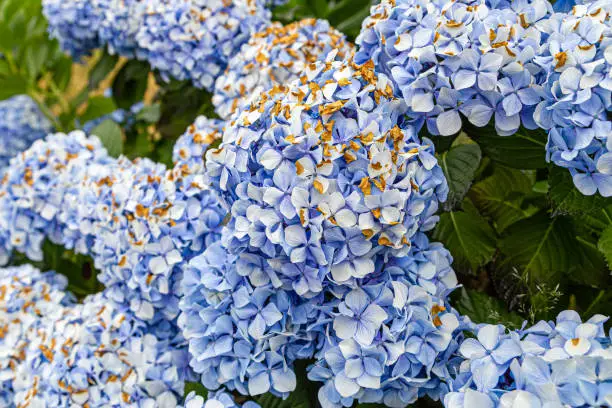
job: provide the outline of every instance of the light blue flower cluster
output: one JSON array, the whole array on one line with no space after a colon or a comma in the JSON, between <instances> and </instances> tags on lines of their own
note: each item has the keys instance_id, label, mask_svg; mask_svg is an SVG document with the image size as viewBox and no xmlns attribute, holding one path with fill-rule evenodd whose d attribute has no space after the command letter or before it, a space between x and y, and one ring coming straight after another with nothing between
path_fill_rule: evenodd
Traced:
<instances>
[{"instance_id":1,"label":"light blue flower cluster","mask_svg":"<svg viewBox=\"0 0 612 408\"><path fill-rule=\"evenodd\" d=\"M389 397L409 403L425 393L438 397L445 389L439 378L461 337L460 328L469 325L446 304L446 295L457 285L449 253L439 244L430 244L423 232L435 226L438 200L445 198L448 187L429 143L422 143L400 113L405 103L392 97L392 86L385 76L374 73L371 65L358 67L351 61L334 61L332 54L327 62L307 65L303 77L286 86L276 86L248 105L244 105L224 131L221 146L207 151L207 173L233 215L220 240L190 262L184 274L179 325L188 341L192 366L208 389L224 387L250 396L268 392L284 397L296 387L294 360L317 358L311 377L326 384L319 398L328 407L351 401L380 402ZM330 356L346 346L352 370L346 374ZM399 372L414 376L412 383L396 379ZM358 369L363 354L368 372Z\"/></svg>"},{"instance_id":2,"label":"light blue flower cluster","mask_svg":"<svg viewBox=\"0 0 612 408\"><path fill-rule=\"evenodd\" d=\"M373 254L402 255L409 251L411 238L420 230L427 231L435 225L438 200L445 199L448 189L445 178L433 155L433 146L427 139L422 143L415 134L415 129L403 119L404 102L392 98L393 87L384 75L377 76L369 66L354 67L351 62L329 62L308 65L304 74L305 81L299 80L285 87L275 87L242 111L225 130L220 148L207 151L207 171L215 187L232 211L230 249L246 248L260 252L268 258L286 257L286 262L320 268L316 281L322 282L328 276L340 284L364 276L374 271Z\"/></svg>"},{"instance_id":3,"label":"light blue flower cluster","mask_svg":"<svg viewBox=\"0 0 612 408\"><path fill-rule=\"evenodd\" d=\"M114 159L108 156L96 137L87 138L83 132L77 130L69 135L56 134L34 144L31 149L15 159L0 187L0 247L5 263L13 250L25 253L32 260L42 259L42 243L45 238L81 253L92 255L97 268L101 271L99 278L107 288L107 296L120 303L127 304L139 318L153 322L163 319L174 320L178 314L178 286L181 279L181 262L185 262L219 237L219 229L225 215L214 193L206 187L204 174L192 174L185 167L171 170L147 160L130 161L124 158Z\"/></svg>"},{"instance_id":4,"label":"light blue flower cluster","mask_svg":"<svg viewBox=\"0 0 612 408\"><path fill-rule=\"evenodd\" d=\"M206 399L192 392L187 395L184 405L179 408L261 408L259 404L251 401L248 401L241 405L237 404L234 399L230 394L223 392L210 392Z\"/></svg>"},{"instance_id":5,"label":"light blue flower cluster","mask_svg":"<svg viewBox=\"0 0 612 408\"><path fill-rule=\"evenodd\" d=\"M139 57L139 48L136 40L136 36L143 23L146 10L150 0L107 0L108 6L105 11L99 27L94 27L98 32L100 43L100 48L106 46L111 55L117 54L122 56L131 57Z\"/></svg>"},{"instance_id":6,"label":"light blue flower cluster","mask_svg":"<svg viewBox=\"0 0 612 408\"><path fill-rule=\"evenodd\" d=\"M612 350L610 346L610 338L606 336L603 325L609 319L598 314L584 323L575 311L566 311L559 314L555 322L542 321L531 327L508 333L501 325L481 325L476 332L476 338L465 339L459 349L459 354L465 359L461 364L459 373L451 384L452 391L444 397L446 408L489 407L520 407L524 408L557 407L612 406Z\"/></svg>"},{"instance_id":7,"label":"light blue flower cluster","mask_svg":"<svg viewBox=\"0 0 612 408\"><path fill-rule=\"evenodd\" d=\"M67 279L62 275L58 275L51 272L43 274L28 264L23 266L0 269L0 404L4 407L14 407L15 389L14 385L20 374L18 369L26 357L25 351L34 334L43 326L46 319L55 319L61 316L62 310L71 303L72 298L64 292L67 285Z\"/></svg>"},{"instance_id":8,"label":"light blue flower cluster","mask_svg":"<svg viewBox=\"0 0 612 408\"><path fill-rule=\"evenodd\" d=\"M373 61L379 70L387 74L397 86L398 95L402 96L408 105L408 114L414 121L419 130L424 124L430 134L447 136L460 132L462 124L460 113L476 126L484 126L494 117L496 131L501 135L510 135L516 132L521 124L531 130L537 127L532 118L533 111L542 98L540 85L541 70L533 61L540 51L543 36L536 26L537 22L547 17L553 9L546 0L502 2L493 8L484 0L439 1L433 2L418 0L385 0L372 8L371 15L364 21L362 31L356 41L359 47L356 57L358 63Z\"/></svg>"},{"instance_id":9,"label":"light blue flower cluster","mask_svg":"<svg viewBox=\"0 0 612 408\"><path fill-rule=\"evenodd\" d=\"M173 149L173 160L175 167L180 168L192 174L205 174L204 164L206 151L210 145L221 139L225 125L225 121L217 119L210 119L204 116L199 116L187 129L183 135L177 139Z\"/></svg>"},{"instance_id":10,"label":"light blue flower cluster","mask_svg":"<svg viewBox=\"0 0 612 408\"><path fill-rule=\"evenodd\" d=\"M547 39L536 62L546 74L544 90L545 98L536 108L534 118L537 124L548 131L547 159L570 170L575 186L585 195L600 194L606 197L612 196L612 121L609 116L612 109L612 21L610 17L612 6L609 1L594 1L587 4L574 6L568 14L556 14L540 24L540 29Z\"/></svg>"},{"instance_id":11,"label":"light blue flower cluster","mask_svg":"<svg viewBox=\"0 0 612 408\"><path fill-rule=\"evenodd\" d=\"M284 26L279 23L274 23L252 36L247 44L230 59L225 73L218 78L214 86L213 104L219 117L228 120L237 110L239 106L250 103L258 96L274 86L287 84L302 76L305 68L309 64L324 60L331 51L336 52L335 59L342 60L350 54L353 46L345 40L345 36L331 27L326 20L306 19Z\"/></svg>"},{"instance_id":12,"label":"light blue flower cluster","mask_svg":"<svg viewBox=\"0 0 612 408\"><path fill-rule=\"evenodd\" d=\"M43 12L49 23L49 33L52 38L57 38L63 50L79 61L84 56L89 55L93 50L103 46L98 33L98 29L103 24L106 13L109 9L109 0L43 0Z\"/></svg>"},{"instance_id":13,"label":"light blue flower cluster","mask_svg":"<svg viewBox=\"0 0 612 408\"><path fill-rule=\"evenodd\" d=\"M567 13L552 13L552 6L545 0L504 1L466 0L454 2L426 2L419 0L386 0L373 7L357 40L359 47L356 57L358 63L373 61L378 69L389 76L397 86L397 91L408 103L408 114L419 128L425 126L430 134L451 135L460 131L463 115L475 126L483 127L493 120L497 133L504 136L514 134L521 125L529 129L542 128L548 130L547 159L570 170L577 188L584 194L612 195L612 156L609 152L608 137L612 132L612 124L610 120L612 81L612 36L609 1L589 1L575 6Z\"/></svg>"},{"instance_id":14,"label":"light blue flower cluster","mask_svg":"<svg viewBox=\"0 0 612 408\"><path fill-rule=\"evenodd\" d=\"M29 259L36 261L42 260L42 244L45 238L59 244L63 243L65 233L62 224L58 219L60 212L73 205L72 200L67 199L69 194L77 195L79 181L83 179L89 166L108 164L111 160L97 138L87 138L82 131L74 131L67 137L63 134L52 134L43 139L36 140L30 148L13 159L0 184L0 263L5 264L14 250L26 254Z\"/></svg>"},{"instance_id":15,"label":"light blue flower cluster","mask_svg":"<svg viewBox=\"0 0 612 408\"><path fill-rule=\"evenodd\" d=\"M24 95L17 95L6 100L0 101L0 169L5 168L8 164L10 159L26 149L36 140L42 138L52 131L52 125L40 110L35 101L28 96Z\"/></svg>"},{"instance_id":16,"label":"light blue flower cluster","mask_svg":"<svg viewBox=\"0 0 612 408\"><path fill-rule=\"evenodd\" d=\"M86 298L82 304L74 304L71 297L65 294L65 279L51 272L42 274L30 266L0 269L0 314L3 318L2 333L7 332L0 339L0 365L3 375L0 394L4 399L6 407L27 406L68 406L111 407L148 406L175 408L182 394L185 380L191 378L187 363L187 351L182 345L182 339L168 331L166 324L149 326L123 307L116 304L103 293Z\"/></svg>"},{"instance_id":17,"label":"light blue flower cluster","mask_svg":"<svg viewBox=\"0 0 612 408\"><path fill-rule=\"evenodd\" d=\"M249 40L251 36L269 24L271 15L269 11L264 8L259 0L233 0L229 1L217 0L157 0L149 2L143 23L137 34L140 56L150 62L152 67L159 70L165 79L191 80L195 86L212 90L216 78L223 73L230 58L238 52L241 46Z\"/></svg>"},{"instance_id":18,"label":"light blue flower cluster","mask_svg":"<svg viewBox=\"0 0 612 408\"><path fill-rule=\"evenodd\" d=\"M51 37L58 38L63 49L76 59L90 54L96 48L107 47L110 53L148 61L165 79L191 80L195 86L212 90L216 78L223 73L229 60L252 35L270 24L271 14L262 0L146 0L96 0L92 1L74 0L63 1L55 0L43 0L43 11L49 22Z\"/></svg>"}]
</instances>

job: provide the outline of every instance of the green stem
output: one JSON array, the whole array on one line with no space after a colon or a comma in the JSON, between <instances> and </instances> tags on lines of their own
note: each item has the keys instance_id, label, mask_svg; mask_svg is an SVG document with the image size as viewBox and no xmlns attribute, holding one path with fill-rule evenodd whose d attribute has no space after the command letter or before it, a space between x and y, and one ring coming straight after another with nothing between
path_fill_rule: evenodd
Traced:
<instances>
[{"instance_id":1,"label":"green stem","mask_svg":"<svg viewBox=\"0 0 612 408\"><path fill-rule=\"evenodd\" d=\"M47 82L52 93L58 100L63 111L67 113L71 112L71 107L64 95L57 85L53 78L50 76L47 78Z\"/></svg>"},{"instance_id":2,"label":"green stem","mask_svg":"<svg viewBox=\"0 0 612 408\"><path fill-rule=\"evenodd\" d=\"M36 101L42 113L52 122L54 126L56 131L61 132L65 131L61 123L58 119L53 113L46 105L42 96L38 94L33 91L29 91L28 93L31 98Z\"/></svg>"},{"instance_id":3,"label":"green stem","mask_svg":"<svg viewBox=\"0 0 612 408\"><path fill-rule=\"evenodd\" d=\"M19 70L13 59L13 57L11 53L9 52L10 53L6 53L4 56L9 66L9 68L13 74L18 74L19 72Z\"/></svg>"},{"instance_id":4,"label":"green stem","mask_svg":"<svg viewBox=\"0 0 612 408\"><path fill-rule=\"evenodd\" d=\"M589 306L586 311L584 315L588 317L590 313L593 308L603 297L605 293L605 290L601 290L598 295L594 300Z\"/></svg>"}]
</instances>

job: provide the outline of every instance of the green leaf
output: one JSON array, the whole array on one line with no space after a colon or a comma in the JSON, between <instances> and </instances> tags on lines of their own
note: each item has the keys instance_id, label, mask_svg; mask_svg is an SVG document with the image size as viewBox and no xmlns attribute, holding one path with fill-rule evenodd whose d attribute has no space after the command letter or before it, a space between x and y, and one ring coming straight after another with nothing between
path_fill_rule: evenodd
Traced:
<instances>
[{"instance_id":1,"label":"green leaf","mask_svg":"<svg viewBox=\"0 0 612 408\"><path fill-rule=\"evenodd\" d=\"M481 216L470 201L467 198L463 203L464 211L457 211L442 213L440 216L440 220L433 234L433 238L442 242L450 251L453 255L454 259L453 265L458 269L468 272L475 272L479 266L483 265L490 261L494 254L496 246L496 237L494 231L484 218Z\"/></svg>"},{"instance_id":2,"label":"green leaf","mask_svg":"<svg viewBox=\"0 0 612 408\"><path fill-rule=\"evenodd\" d=\"M93 266L93 261L89 258L83 255L77 254L58 245L54 244L47 240L43 244L43 256L44 260L41 266L42 270L53 270L66 276L68 280L68 290L81 298L87 295L97 293L102 289L102 285L97 278L97 272Z\"/></svg>"},{"instance_id":3,"label":"green leaf","mask_svg":"<svg viewBox=\"0 0 612 408\"><path fill-rule=\"evenodd\" d=\"M216 117L211 100L212 96L211 93L195 88L186 82L173 81L168 84L164 84L160 90L161 115L157 128L164 138L173 140L184 132L187 127L192 123L198 115L202 114L210 118Z\"/></svg>"},{"instance_id":4,"label":"green leaf","mask_svg":"<svg viewBox=\"0 0 612 408\"><path fill-rule=\"evenodd\" d=\"M599 250L604 256L609 266L612 268L612 225L609 225L603 232L600 237L597 246Z\"/></svg>"},{"instance_id":5,"label":"green leaf","mask_svg":"<svg viewBox=\"0 0 612 408\"><path fill-rule=\"evenodd\" d=\"M535 215L514 224L506 230L506 236L500 240L500 250L506 257L503 263L519 267L523 277L529 277L528 282L553 282L560 275L566 274L575 263L580 261L580 257L576 255L577 242L574 228L570 219L566 217L550 217L546 212L542 211Z\"/></svg>"},{"instance_id":6,"label":"green leaf","mask_svg":"<svg viewBox=\"0 0 612 408\"><path fill-rule=\"evenodd\" d=\"M144 121L148 123L155 123L160 120L161 114L161 104L154 104L146 106L137 114L136 119Z\"/></svg>"},{"instance_id":7,"label":"green leaf","mask_svg":"<svg viewBox=\"0 0 612 408\"><path fill-rule=\"evenodd\" d=\"M27 83L23 77L16 75L10 75L5 77L0 78L0 100L7 99L15 95L27 93Z\"/></svg>"},{"instance_id":8,"label":"green leaf","mask_svg":"<svg viewBox=\"0 0 612 408\"><path fill-rule=\"evenodd\" d=\"M119 108L128 109L136 103L142 101L147 88L148 82L149 64L143 61L131 60L119 71L112 85L113 98L116 104Z\"/></svg>"},{"instance_id":9,"label":"green leaf","mask_svg":"<svg viewBox=\"0 0 612 408\"><path fill-rule=\"evenodd\" d=\"M107 119L100 124L91 131L91 135L95 135L100 139L110 156L117 157L123 153L123 143L122 130L114 121Z\"/></svg>"},{"instance_id":10,"label":"green leaf","mask_svg":"<svg viewBox=\"0 0 612 408\"><path fill-rule=\"evenodd\" d=\"M308 1L310 6L314 12L316 17L323 18L327 16L328 11L327 0L310 0Z\"/></svg>"},{"instance_id":11,"label":"green leaf","mask_svg":"<svg viewBox=\"0 0 612 408\"><path fill-rule=\"evenodd\" d=\"M468 316L476 323L502 324L511 328L519 328L525 319L516 313L508 311L504 303L498 299L490 296L485 293L469 289L463 288L459 289L459 293L453 296L454 300L453 305L461 314Z\"/></svg>"},{"instance_id":12,"label":"green leaf","mask_svg":"<svg viewBox=\"0 0 612 408\"><path fill-rule=\"evenodd\" d=\"M48 44L41 38L36 38L29 42L24 51L23 58L28 75L30 79L36 79L41 72L49 56L50 49Z\"/></svg>"},{"instance_id":13,"label":"green leaf","mask_svg":"<svg viewBox=\"0 0 612 408\"><path fill-rule=\"evenodd\" d=\"M89 99L85 112L80 116L80 120L82 125L91 120L96 119L113 112L117 109L113 99L102 96L94 96Z\"/></svg>"},{"instance_id":14,"label":"green leaf","mask_svg":"<svg viewBox=\"0 0 612 408\"><path fill-rule=\"evenodd\" d=\"M574 282L584 285L594 287L606 287L610 282L610 271L607 266L604 256L598 249L597 242L592 242L590 237L577 236L574 251L577 257L577 261L572 263L567 272L567 276Z\"/></svg>"},{"instance_id":15,"label":"green leaf","mask_svg":"<svg viewBox=\"0 0 612 408\"><path fill-rule=\"evenodd\" d=\"M105 51L100 57L89 73L88 86L90 90L96 89L98 86L107 76L114 68L118 60L118 56L109 54Z\"/></svg>"},{"instance_id":16,"label":"green leaf","mask_svg":"<svg viewBox=\"0 0 612 408\"><path fill-rule=\"evenodd\" d=\"M574 184L571 176L568 170L554 165L550 167L549 178L549 183L550 187L549 194L555 214L566 214L587 213L597 211L604 207L612 204L612 198L605 198L598 194L590 196L586 196L578 191Z\"/></svg>"},{"instance_id":17,"label":"green leaf","mask_svg":"<svg viewBox=\"0 0 612 408\"><path fill-rule=\"evenodd\" d=\"M517 170L501 166L496 166L492 175L474 185L470 191L469 196L481 213L490 218L494 221L497 231L502 232L510 225L522 219L530 217L539 210L534 206L524 204L524 196L531 192L534 180L525 173Z\"/></svg>"},{"instance_id":18,"label":"green leaf","mask_svg":"<svg viewBox=\"0 0 612 408\"><path fill-rule=\"evenodd\" d=\"M208 394L208 390L199 382L186 382L185 385L184 395L186 396L193 391L197 395L201 396L206 400Z\"/></svg>"},{"instance_id":19,"label":"green leaf","mask_svg":"<svg viewBox=\"0 0 612 408\"><path fill-rule=\"evenodd\" d=\"M474 177L475 172L478 168L481 158L481 152L478 145L472 143L470 144L463 144L452 147L449 151L445 152L440 156L439 161L448 182L449 188L448 200L443 204L446 211L454 209L457 204L462 201L465 195L469 189Z\"/></svg>"},{"instance_id":20,"label":"green leaf","mask_svg":"<svg viewBox=\"0 0 612 408\"><path fill-rule=\"evenodd\" d=\"M5 59L0 58L0 76L5 76L10 74L10 67L8 63Z\"/></svg>"},{"instance_id":21,"label":"green leaf","mask_svg":"<svg viewBox=\"0 0 612 408\"><path fill-rule=\"evenodd\" d=\"M54 66L50 70L53 76L53 79L58 87L61 91L65 91L69 84L71 79L72 73L72 61L69 57L61 55L55 62Z\"/></svg>"},{"instance_id":22,"label":"green leaf","mask_svg":"<svg viewBox=\"0 0 612 408\"><path fill-rule=\"evenodd\" d=\"M537 169L546 167L545 154L545 149L547 136L543 130L529 130L522 128L515 134L511 136L498 136L492 124L482 128L475 127L467 122L464 127L464 131L474 140L479 144L482 149L484 154L489 157L494 161L507 166L519 169Z\"/></svg>"}]
</instances>

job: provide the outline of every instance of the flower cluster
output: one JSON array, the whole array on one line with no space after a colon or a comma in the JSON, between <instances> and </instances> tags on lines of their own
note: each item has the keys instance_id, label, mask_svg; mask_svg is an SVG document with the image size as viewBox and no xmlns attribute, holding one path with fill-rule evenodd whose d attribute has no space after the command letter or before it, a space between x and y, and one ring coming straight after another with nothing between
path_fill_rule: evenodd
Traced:
<instances>
[{"instance_id":1,"label":"flower cluster","mask_svg":"<svg viewBox=\"0 0 612 408\"><path fill-rule=\"evenodd\" d=\"M23 95L19 95L0 102L0 169L5 168L8 164L10 159L26 149L36 140L45 136L52 130L52 126L48 119L42 113L35 102L29 96Z\"/></svg>"},{"instance_id":2,"label":"flower cluster","mask_svg":"<svg viewBox=\"0 0 612 408\"><path fill-rule=\"evenodd\" d=\"M59 213L75 204L68 196L78 194L78 184L85 176L87 167L108 164L111 160L97 138L87 138L82 131L74 131L67 137L63 134L52 134L43 139L36 140L29 149L15 157L0 182L0 263L5 264L13 251L18 251L27 255L29 259L36 261L42 260L42 244L46 237L58 244L63 243L65 234L62 224L59 220Z\"/></svg>"},{"instance_id":3,"label":"flower cluster","mask_svg":"<svg viewBox=\"0 0 612 408\"><path fill-rule=\"evenodd\" d=\"M331 27L326 20L306 19L284 26L279 23L274 23L252 36L249 41L229 62L225 73L217 79L214 89L213 103L217 114L222 118L227 120L236 112L239 106L250 103L263 92L277 85L287 84L302 76L306 66L325 59L330 52L336 52L336 59L341 60L348 56L352 49L352 45L346 41L345 36Z\"/></svg>"},{"instance_id":4,"label":"flower cluster","mask_svg":"<svg viewBox=\"0 0 612 408\"><path fill-rule=\"evenodd\" d=\"M607 1L590 1L575 6L567 13L552 13L552 6L545 0L505 1L468 0L455 2L426 2L419 0L387 0L372 8L371 15L363 22L363 29L358 38L357 63L373 61L381 72L386 73L397 86L397 91L409 105L408 114L419 128L425 125L429 134L452 135L461 130L461 114L475 126L483 127L493 120L497 133L503 136L514 134L521 125L529 129L543 128L548 131L547 158L557 164L570 170L577 188L584 194L612 195L612 154L608 154L608 137L612 132L611 110L612 72L611 7Z\"/></svg>"},{"instance_id":5,"label":"flower cluster","mask_svg":"<svg viewBox=\"0 0 612 408\"><path fill-rule=\"evenodd\" d=\"M89 54L96 48L107 47L110 53L148 61L166 79L191 80L195 86L212 90L216 78L224 71L229 60L252 35L270 23L271 14L262 0L217 0L211 1L195 0L71 0L67 1L53 0L43 0L43 11L49 22L51 37L58 38L63 49L77 59Z\"/></svg>"},{"instance_id":6,"label":"flower cluster","mask_svg":"<svg viewBox=\"0 0 612 408\"><path fill-rule=\"evenodd\" d=\"M14 160L0 187L0 239L3 261L7 261L13 249L24 253L32 260L42 259L41 245L45 238L79 252L93 256L97 268L101 271L99 278L107 288L107 297L126 305L140 318L149 321L156 321L161 317L155 312L172 321L178 314L178 286L181 279L181 262L185 261L219 238L219 228L225 215L214 193L207 188L203 174L191 174L188 169L181 167L171 170L147 160L130 161L124 158L111 159L95 137L87 137L79 130L68 135L58 134L37 142L27 151Z\"/></svg>"},{"instance_id":7,"label":"flower cluster","mask_svg":"<svg viewBox=\"0 0 612 408\"><path fill-rule=\"evenodd\" d=\"M534 118L537 124L548 131L547 158L557 165L568 168L579 191L588 196L598 192L605 197L612 196L612 130L610 115L612 108L612 20L610 16L612 9L608 1L594 1L587 4L574 6L568 14L557 13L540 25L540 29L547 39L536 62L545 73L545 98L536 108Z\"/></svg>"},{"instance_id":8,"label":"flower cluster","mask_svg":"<svg viewBox=\"0 0 612 408\"><path fill-rule=\"evenodd\" d=\"M186 131L176 142L173 149L173 160L175 167L184 169L192 174L205 174L204 164L205 158L205 153L209 146L220 140L225 126L225 122L218 119L210 119L204 116L198 116L193 124L188 127Z\"/></svg>"},{"instance_id":9,"label":"flower cluster","mask_svg":"<svg viewBox=\"0 0 612 408\"><path fill-rule=\"evenodd\" d=\"M310 266L320 270L316 282L330 275L339 284L373 272L372 254L385 253L399 255L409 252L411 238L420 230L428 230L435 224L438 199L445 199L448 188L444 176L433 155L433 145L428 141L420 142L412 125L403 120L403 102L392 98L392 86L384 75L377 76L369 66L355 67L352 62L313 63L305 69L304 76L286 87L275 87L243 110L225 130L220 148L207 151L207 173L231 209L232 216L229 248L248 248L272 259L280 258L298 265Z\"/></svg>"},{"instance_id":10,"label":"flower cluster","mask_svg":"<svg viewBox=\"0 0 612 408\"><path fill-rule=\"evenodd\" d=\"M103 23L106 13L109 9L110 0L43 0L43 12L49 23L49 32L51 37L58 39L63 50L76 59L80 59L84 56L88 55L95 49L99 48L102 44L97 30Z\"/></svg>"},{"instance_id":11,"label":"flower cluster","mask_svg":"<svg viewBox=\"0 0 612 408\"><path fill-rule=\"evenodd\" d=\"M408 404L424 393L437 397L446 390L441 380L448 360L461 337L460 330L469 324L446 304L447 294L457 285L449 253L439 244L431 244L423 232L433 228L438 201L446 197L447 185L429 142L422 143L401 113L404 102L393 98L392 86L384 75L376 75L370 65L358 67L351 61L333 61L333 54L326 63L309 64L300 78L285 87L277 85L249 104L243 105L225 129L220 147L207 151L207 173L233 215L221 234L223 239L189 262L184 274L179 325L189 345L192 366L208 389L224 387L250 396L268 392L284 397L295 388L294 360L316 358L310 377L325 384L319 398L327 406L350 405L350 401L379 402L393 397ZM352 371L344 373L344 364L332 358L344 349ZM414 381L404 381L395 377L409 373Z\"/></svg>"},{"instance_id":12,"label":"flower cluster","mask_svg":"<svg viewBox=\"0 0 612 408\"><path fill-rule=\"evenodd\" d=\"M612 350L610 346L610 338L606 337L603 325L609 318L598 315L583 323L575 311L566 311L559 314L555 322L542 321L531 327L508 333L502 325L481 325L476 332L476 338L465 339L459 349L459 354L465 359L461 364L459 373L451 384L452 391L444 397L446 408L481 407L532 407L555 406L573 407L592 406L610 406L612 402Z\"/></svg>"},{"instance_id":13,"label":"flower cluster","mask_svg":"<svg viewBox=\"0 0 612 408\"><path fill-rule=\"evenodd\" d=\"M516 132L521 124L530 129L537 127L531 116L540 99L540 69L533 63L541 48L542 34L536 27L537 22L547 17L552 10L550 4L544 0L505 2L492 9L485 0L448 2L431 2L419 0L385 0L372 9L371 15L364 22L362 31L357 39L359 49L356 55L356 62L373 61L379 70L387 74L397 86L398 95L402 96L408 104L408 114L419 128L425 124L430 134L449 136L461 130L461 113L475 126L484 126L494 117L495 128L500 135L510 135Z\"/></svg>"},{"instance_id":14,"label":"flower cluster","mask_svg":"<svg viewBox=\"0 0 612 408\"><path fill-rule=\"evenodd\" d=\"M172 408L176 406L183 392L184 380L190 378L187 363L186 349L181 346L182 340L168 332L167 323L150 326L102 294L86 298L83 304L74 304L63 290L66 284L65 279L51 272L42 274L31 266L0 269L0 313L3 323L0 341L0 365L3 375L0 397L7 407L22 406L53 406L126 407L134 404Z\"/></svg>"},{"instance_id":15,"label":"flower cluster","mask_svg":"<svg viewBox=\"0 0 612 408\"><path fill-rule=\"evenodd\" d=\"M64 306L70 304L72 299L64 293L67 283L66 277L50 272L43 274L28 264L23 266L0 269L0 404L4 407L14 407L15 390L14 385L18 379L17 367L23 362L26 357L25 352L32 337L43 325L45 320L59 317Z\"/></svg>"},{"instance_id":16,"label":"flower cluster","mask_svg":"<svg viewBox=\"0 0 612 408\"><path fill-rule=\"evenodd\" d=\"M95 27L98 31L100 46L106 46L111 55L117 54L123 56L130 57L139 56L139 48L136 40L136 36L143 23L145 14L149 0L105 0L109 3L105 11L99 27Z\"/></svg>"},{"instance_id":17,"label":"flower cluster","mask_svg":"<svg viewBox=\"0 0 612 408\"><path fill-rule=\"evenodd\" d=\"M269 24L270 12L263 7L258 0L207 1L177 0L157 0L149 3L142 26L138 31L136 38L140 49L140 54L167 79L171 77L180 80L191 80L195 86L212 90L215 80L225 69L230 58L236 54L242 45L248 41L253 34Z\"/></svg>"}]
</instances>

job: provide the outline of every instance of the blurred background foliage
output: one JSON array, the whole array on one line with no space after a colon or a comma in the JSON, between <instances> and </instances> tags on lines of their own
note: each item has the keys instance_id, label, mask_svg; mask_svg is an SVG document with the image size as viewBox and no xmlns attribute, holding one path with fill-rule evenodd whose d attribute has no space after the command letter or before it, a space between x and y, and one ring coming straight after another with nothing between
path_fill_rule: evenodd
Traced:
<instances>
[{"instance_id":1,"label":"blurred background foliage","mask_svg":"<svg viewBox=\"0 0 612 408\"><path fill-rule=\"evenodd\" d=\"M444 243L454 256L454 267L463 286L453 294L456 307L475 321L506 324L518 328L524 320L550 319L563 309L576 309L585 318L595 313L609 313L612 309L612 283L609 266L612 261L612 199L582 196L575 188L568 171L547 164L545 154L546 135L542 132L521 130L511 137L498 137L492 128L476 128L466 125L461 133L452 137L433 137L438 157L450 185L449 199L441 208L439 223L432 236ZM143 62L125 60L100 51L76 64L60 51L57 42L49 39L39 0L0 0L0 100L20 93L33 97L60 132L79 128L88 121L108 115L119 108L128 110L137 102L144 102L144 108L132 115L130 126L121 126L109 119L101 121L92 132L99 136L112 154L148 158L170 165L174 141L199 114L214 117L210 94L185 82L165 82ZM290 0L287 5L274 9L275 19L285 23L308 17L324 18L354 41L372 0ZM37 266L58 271L69 277L72 291L81 296L101 290L91 260L47 243L44 261ZM272 399L265 404L269 407L290 406ZM305 402L313 393L302 389ZM26 261L16 257L15 263Z\"/></svg>"}]
</instances>

